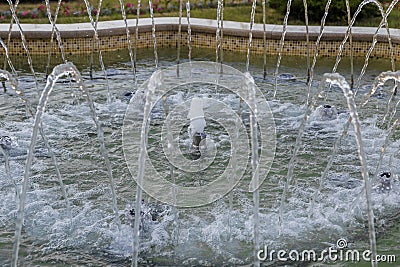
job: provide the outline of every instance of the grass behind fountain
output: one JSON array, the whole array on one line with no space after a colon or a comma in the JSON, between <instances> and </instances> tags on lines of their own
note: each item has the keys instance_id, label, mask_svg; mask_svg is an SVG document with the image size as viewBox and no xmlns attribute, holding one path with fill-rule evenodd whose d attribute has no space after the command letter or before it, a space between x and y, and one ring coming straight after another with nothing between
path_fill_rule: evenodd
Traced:
<instances>
[{"instance_id":1,"label":"grass behind fountain","mask_svg":"<svg viewBox=\"0 0 400 267\"><path fill-rule=\"evenodd\" d=\"M83 1L70 1L62 3L57 23L69 23L90 22L86 11L86 7ZM17 12L21 23L49 24L48 19L44 12L41 12L40 4L25 3L25 2L18 4ZM224 20L246 22L250 21L251 2L247 3L240 1L226 1L224 9ZM101 9L102 11L98 21L121 20L122 18L118 0L104 0ZM215 19L216 13L216 8L212 5L202 5L201 3L208 1L196 0L191 0L191 17L198 18ZM179 17L177 1L162 1L154 9L154 13L155 17ZM282 24L283 19L283 15L277 10L268 6L266 10L266 24ZM389 26L393 28L400 28L400 8L395 8L388 18ZM377 16L366 19L358 19L355 26L362 26L371 27L379 25L381 17ZM137 1L125 1L125 6L127 13L127 18L132 19L136 18L136 8ZM0 3L0 23L9 23L10 19L1 14L9 10L8 4ZM255 23L262 23L262 8L261 3L257 3L255 18ZM146 18L150 17L148 5L148 1L143 1L141 11L141 17ZM292 25L304 25L304 20L299 20L290 15L288 23ZM98 1L89 1L93 8L92 16L95 16L98 4ZM340 25L347 26L346 21L329 22L327 25ZM56 2L50 3L53 13L56 8ZM320 21L309 24L318 26ZM186 16L186 11L184 8L182 16ZM37 12L37 17L32 13ZM79 12L76 16L73 12ZM296 13L296 10L291 11Z\"/></svg>"}]
</instances>

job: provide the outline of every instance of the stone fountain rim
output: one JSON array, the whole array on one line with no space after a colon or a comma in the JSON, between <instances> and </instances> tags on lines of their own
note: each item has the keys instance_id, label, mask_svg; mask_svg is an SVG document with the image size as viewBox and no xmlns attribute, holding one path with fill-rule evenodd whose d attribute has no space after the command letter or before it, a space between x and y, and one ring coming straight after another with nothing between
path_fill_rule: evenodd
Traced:
<instances>
[{"instance_id":1,"label":"stone fountain rim","mask_svg":"<svg viewBox=\"0 0 400 267\"><path fill-rule=\"evenodd\" d=\"M93 26L89 23L73 23L69 24L56 24L62 38L93 38ZM31 39L45 39L51 37L52 28L52 24L20 24L26 38ZM99 37L104 37L120 35L126 33L125 25L123 20L108 21L98 22L98 33ZM250 24L244 22L224 21L224 36L248 37ZM207 19L191 18L190 23L192 33L210 33L215 34L217 24L216 20ZM326 26L321 40L326 41L342 41L347 30L347 26ZM376 31L376 27L352 27L353 42L371 42ZM179 21L179 17L155 17L156 31L178 31ZM288 25L285 40L302 41L306 40L306 26ZM283 25L266 24L266 39L280 40L282 35ZM150 18L141 18L139 21L139 33L147 32L151 32L152 24ZM310 41L315 41L320 33L320 26L309 26L309 34ZM264 33L263 28L263 24L255 24L253 28L253 38L263 38ZM391 39L393 44L400 44L400 29L390 28ZM4 39L8 38L9 24L0 24L0 37ZM377 37L379 42L388 42L388 36L385 28L381 28ZM128 19L127 21L131 34L135 32L136 19ZM13 38L20 38L20 34L17 25L13 25L11 36ZM187 20L182 18L182 31L186 31L187 27Z\"/></svg>"}]
</instances>

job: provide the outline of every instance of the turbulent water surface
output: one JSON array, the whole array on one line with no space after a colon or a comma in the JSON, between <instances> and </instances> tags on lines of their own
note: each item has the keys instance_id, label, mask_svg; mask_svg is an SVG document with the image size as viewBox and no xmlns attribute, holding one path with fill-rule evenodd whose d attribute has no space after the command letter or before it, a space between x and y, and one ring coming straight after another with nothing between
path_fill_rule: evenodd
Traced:
<instances>
[{"instance_id":1,"label":"turbulent water surface","mask_svg":"<svg viewBox=\"0 0 400 267\"><path fill-rule=\"evenodd\" d=\"M28 191L20 259L21 265L106 265L123 266L130 263L132 248L132 233L130 209L134 203L136 186L124 159L121 130L130 92L135 90L128 54L120 53L104 54L108 82L114 100L108 104L106 81L100 67L94 74L94 79L90 81L88 62L85 57L71 59L78 67L93 97L103 128L117 186L117 197L122 225L119 231L113 219L110 191L105 165L99 151L95 125L91 119L89 107L76 85L67 78L60 79L50 98L43 120L44 130L57 157L72 209L72 221L68 216L65 204L50 157L40 137L36 149ZM272 99L275 82L273 75L275 58L271 57L269 64L270 75L263 81L262 61L253 57L249 70L268 101L275 120L277 142L276 155L271 170L260 191L260 243L271 249L299 250L312 249L320 251L336 244L337 239L345 238L349 247L364 250L369 246L364 194L355 202L363 187L357 148L352 127L339 146L338 153L312 208L311 203L334 144L349 116L347 105L341 89L336 87L325 87L325 93L316 99L316 105L307 122L283 213L282 234L278 223L280 200L289 162L302 117L306 109L304 105L307 96L306 73L306 58L284 58L280 71L276 99ZM168 265L234 265L247 264L252 261L253 219L251 194L246 191L250 177L248 173L233 191L233 207L229 209L229 196L202 208L178 209L176 219L173 207L163 206L146 195L144 201L158 209L158 215L143 222L140 243L140 263L145 264ZM391 190L377 190L381 180L373 176L387 132L382 120L391 86L383 87L365 107L359 110L368 165L373 184L372 199L376 220L378 250L380 254L400 255L399 236L400 192L397 167L400 163L398 131L391 137L379 172L388 171L392 173ZM6 175L3 155L0 155L0 266L10 263L17 208L14 183L21 184L33 121L12 89L0 94L0 135L11 137L12 145L9 154L12 182ZM185 186L197 186L209 183L226 168L231 154L230 136L214 121L208 121L205 132L216 144L218 150L214 161L208 169L195 173L187 173L175 170L174 178L177 184ZM235 109L239 108L239 98L226 89L204 84L174 88L168 95L167 104L171 108L194 96L216 98ZM148 151L153 165L161 172L169 172L170 165L163 154L160 133L165 114L161 102L152 110ZM38 93L25 59L15 58L14 62L19 75L19 86L35 106L38 102ZM390 61L372 60L356 99L358 105L377 75L390 68ZM141 84L155 71L151 51L142 51L139 55L137 76ZM332 59L322 58L317 65L312 92L320 85L323 73L330 72L334 63ZM245 66L245 55L224 53L225 63L244 72ZM175 51L160 50L160 68L174 65ZM34 62L41 90L45 84L43 58L36 58ZM193 50L193 60L213 60L214 52L210 50ZM191 142L187 131L187 127L181 130L180 147L183 151L189 150ZM245 125L249 126L249 110L244 106L242 117ZM343 66L337 71L349 79L349 68ZM363 62L360 58L356 63L356 70L361 68Z\"/></svg>"}]
</instances>

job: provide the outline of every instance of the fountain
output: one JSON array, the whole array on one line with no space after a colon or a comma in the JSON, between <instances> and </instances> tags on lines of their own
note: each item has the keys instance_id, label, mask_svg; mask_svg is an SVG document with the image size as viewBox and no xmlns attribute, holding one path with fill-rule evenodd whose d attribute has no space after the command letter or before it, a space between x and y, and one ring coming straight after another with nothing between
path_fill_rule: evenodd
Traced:
<instances>
[{"instance_id":1,"label":"fountain","mask_svg":"<svg viewBox=\"0 0 400 267\"><path fill-rule=\"evenodd\" d=\"M400 74L394 67L399 35L389 27L387 18L398 3L394 0L386 8L377 0L363 0L353 15L346 0L347 25L341 32L334 60L321 61L325 38L331 38L331 28L325 25L332 1L327 1L319 28L308 25L307 0L303 1L305 19L303 57L287 57L285 52L293 42L293 28L287 24L292 8L289 0L278 37L266 23L268 1L252 1L248 25L225 21L228 2L215 1L216 21L203 21L193 18L194 1L177 2L178 19L155 18L157 1L148 0L149 19L140 17L144 8L139 0L135 9L135 20L128 19L126 2L118 0L122 20L111 30L100 19L104 5L99 0L96 17L88 0L83 1L90 22L82 26L89 41L87 56L75 58L69 54L65 26L57 22L62 4L46 2L49 50L43 51L44 56L34 56L29 28L19 22L18 1L8 1L12 19L0 41L5 68L0 73L3 88L0 95L0 265L14 266L59 264L72 265L175 265L194 266L287 264L295 266L315 262L323 263L335 261L349 267L352 261L316 257L329 250L369 252L370 258L359 258L374 267L379 263L371 259L383 254L394 262L400 250L392 245L397 242L400 189L397 167L400 163L397 108L400 102L396 95ZM369 36L372 41L362 58L357 53L357 27L353 26L359 13L368 4L378 7L382 20ZM111 31L118 32L126 47L116 52L103 51L104 36L113 42ZM385 37L389 59L371 59L374 49ZM17 32L25 57L18 57L13 52ZM257 4L262 6L262 25L256 23ZM301 258L301 252L313 250L316 258ZM285 251L285 260L266 252ZM233 53L231 43L241 47L243 53ZM199 48L201 42L209 43L212 51ZM53 42L58 44L59 56L54 55ZM173 48L165 48L165 42L171 39Z\"/></svg>"}]
</instances>

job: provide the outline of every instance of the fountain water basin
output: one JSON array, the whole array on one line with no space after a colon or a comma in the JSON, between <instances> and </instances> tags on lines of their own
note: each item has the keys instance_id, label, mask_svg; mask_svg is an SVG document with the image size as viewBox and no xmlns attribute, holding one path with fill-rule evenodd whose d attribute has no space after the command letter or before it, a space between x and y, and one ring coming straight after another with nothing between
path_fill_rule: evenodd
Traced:
<instances>
[{"instance_id":1,"label":"fountain water basin","mask_svg":"<svg viewBox=\"0 0 400 267\"><path fill-rule=\"evenodd\" d=\"M120 231L114 222L110 205L110 193L105 170L97 170L101 155L96 148L96 131L90 116L89 110L84 101L70 101L68 93L64 98L61 90L44 116L44 130L48 134L57 155L67 161L59 161L71 204L72 222L68 223L59 187L52 182L52 164L48 157L39 157L42 144L37 147L31 185L28 196L24 234L42 245L43 250L33 244L30 248L32 259L20 259L24 262L49 261L58 257L60 250L68 250L62 261L82 264L87 258L106 263L117 259L121 264L130 262L133 235L129 220L125 214L129 209L120 213L122 223ZM313 193L321 170L325 163L320 159L327 156L334 141L340 134L347 117L342 115L333 120L328 120L315 129L312 119L305 127L304 146L297 159L299 163L308 162L308 169L296 168L295 172L297 184L291 187L283 217L292 219L283 223L283 231L279 237L279 227L270 227L278 223L276 200L282 188L280 170L285 168L292 141L288 138L296 132L298 120L304 110L300 99L304 86L296 80L290 85L292 97L281 91L277 94L283 100L269 102L277 128L277 154L268 179L263 183L260 193L260 242L272 248L322 249L344 236L351 242L363 246L367 237L354 241L365 218L363 212L365 205L362 201L356 204L354 213L348 209L362 189L362 183L359 179L356 147L351 129L341 146L341 150L316 202L313 212L315 217L310 221L306 209ZM155 221L150 219L146 231L140 234L139 263L181 260L187 264L212 264L217 263L244 264L251 261L251 251L252 229L252 206L246 191L249 183L239 183L235 189L232 211L226 212L228 205L225 198L211 205L196 209L180 209L176 229L173 213L167 213ZM106 104L104 94L107 90L103 80L86 80L87 87L97 89L92 91L96 109L105 127L105 139L108 148L114 151L111 157L117 179L118 202L121 210L125 209L125 203L133 202L132 177L125 167L125 161L121 149L121 125L128 103L119 100ZM160 170L168 170L165 159L157 155L162 151L159 125L165 119L161 99L153 108L151 115L148 153L151 162ZM392 189L383 193L372 191L373 204L378 218L389 222L395 216L399 200L397 188L397 173L392 171ZM375 126L375 108L363 111L364 139L368 145L368 161L372 166L379 158L379 153L385 131ZM16 148L24 150L29 144L30 122L23 119L25 114L23 105L19 105L21 110L4 122L3 130L13 138ZM215 143L218 150L216 165L211 167L211 171L217 173L228 164L224 161L230 154L230 138L214 121L206 125L208 135ZM167 100L169 110L196 96L207 97L215 91L215 87L208 85L177 88L169 93ZM15 206L15 190L2 178L2 200L3 227L12 231ZM176 183L185 186L198 186L212 182L214 177L205 171L189 174L174 169ZM26 157L10 153L10 168L13 179L18 183ZM228 90L221 88L216 98L235 109L239 108L240 99ZM384 158L382 169L397 165L396 147L399 141L393 140L386 149L393 159ZM114 79L116 97L127 91L131 85L126 79ZM338 91L332 91L330 103L340 110L346 110ZM264 82L257 77L262 91L266 94L273 91L273 83ZM28 96L36 97L36 92L30 88L28 80L20 85ZM192 141L183 130L180 139L185 142L181 149L188 149ZM242 118L247 128L250 122L248 106L243 106ZM138 62L147 77L151 76L152 68L145 68L146 58ZM284 62L282 68L301 76L303 69L295 70ZM2 94L10 100L8 106L18 106L18 98ZM190 100L181 118L190 126L187 117L190 107ZM383 104L387 100L372 98L372 106ZM160 53L162 66L170 64ZM380 177L372 177L375 186L380 184ZM171 247L174 234L178 236L178 243ZM123 66L124 62L112 64L115 69ZM154 201L145 197L145 202L151 206ZM56 87L62 88L67 85L59 82ZM262 65L253 64L257 69L262 70ZM288 85L286 80L282 85L282 91ZM303 233L313 233L305 239ZM129 70L120 70L130 76Z\"/></svg>"},{"instance_id":2,"label":"fountain water basin","mask_svg":"<svg viewBox=\"0 0 400 267\"><path fill-rule=\"evenodd\" d=\"M396 88L399 77L393 61L399 57L399 30L384 29L386 18L397 1L392 2L386 11L381 8L383 20L378 29L335 27L306 27L253 24L256 1L253 2L250 24L223 21L223 1L218 1L218 21L190 18L190 2L186 4L188 18L157 18L143 19L127 20L123 9L123 21L101 22L90 17L91 24L76 24L78 34L68 25L54 24L50 15L51 25L19 25L10 30L7 24L0 25L0 43L5 51L4 59L12 73L1 71L3 88L0 107L0 245L0 263L7 265L48 265L58 261L70 265L158 265L162 264L196 266L263 264L264 259L257 258L258 249L314 250L318 253L330 247L350 244L344 248L370 249L372 254L385 252L398 256L397 241L400 194L397 168L400 164ZM50 66L35 67L46 60L39 56L36 61L31 55L48 53L49 64L52 52L33 44L41 42L48 46L55 34L57 39L60 65L54 63L53 73L48 77ZM92 53L90 59L78 59L77 68L66 60L72 51ZM339 50L336 61L328 59L316 67L317 55L328 55ZM29 64L21 67L14 54L26 51ZM339 65L342 55L351 55L351 66ZM179 41L178 56L175 49L161 49L156 46L175 46ZM201 47L215 48L216 63L210 52ZM266 264L287 264L277 259L270 259ZM295 258L290 264L302 266L304 262ZM188 35L186 48L182 43L186 29ZM340 42L351 38L351 48ZM355 70L360 72L357 82L353 83ZM368 61L371 55L392 60L379 59ZM366 0L361 5L372 3L380 7L378 2ZM152 51L140 52L143 47L153 47ZM324 84L327 77L336 87ZM303 57L286 58L286 53ZM253 54L264 54L263 61ZM370 49L364 47L373 38ZM192 157L185 157L189 147ZM310 41L317 46L311 51ZM271 76L266 69L275 69ZM180 65L173 66L176 57ZM57 94L48 96L56 88Z\"/></svg>"}]
</instances>

